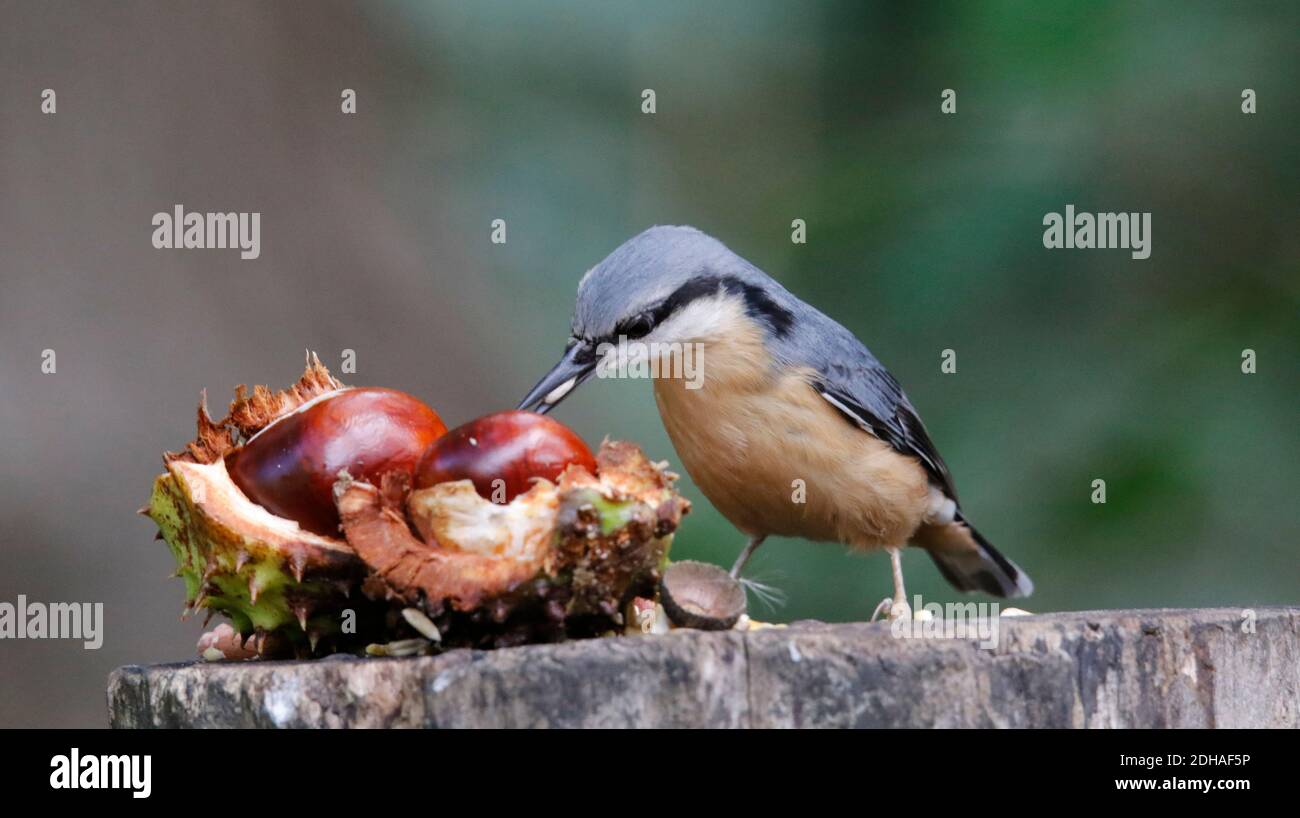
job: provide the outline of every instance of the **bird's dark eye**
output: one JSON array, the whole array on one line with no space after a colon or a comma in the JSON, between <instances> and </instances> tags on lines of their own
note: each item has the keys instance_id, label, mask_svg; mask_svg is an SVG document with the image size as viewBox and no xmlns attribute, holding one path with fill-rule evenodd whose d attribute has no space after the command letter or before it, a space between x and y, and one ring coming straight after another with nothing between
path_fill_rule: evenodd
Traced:
<instances>
[{"instance_id":1,"label":"bird's dark eye","mask_svg":"<svg viewBox=\"0 0 1300 818\"><path fill-rule=\"evenodd\" d=\"M624 322L619 328L620 334L624 335L631 339L641 338L650 333L654 325L653 318L649 311L638 315Z\"/></svg>"}]
</instances>

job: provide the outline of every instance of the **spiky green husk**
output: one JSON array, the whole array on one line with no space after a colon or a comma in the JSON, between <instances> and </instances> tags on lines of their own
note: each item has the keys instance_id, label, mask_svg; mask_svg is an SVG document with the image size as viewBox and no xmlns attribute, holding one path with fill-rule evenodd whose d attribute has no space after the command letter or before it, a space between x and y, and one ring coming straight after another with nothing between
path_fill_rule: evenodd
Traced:
<instances>
[{"instance_id":1,"label":"spiky green husk","mask_svg":"<svg viewBox=\"0 0 1300 818\"><path fill-rule=\"evenodd\" d=\"M171 550L186 588L186 613L204 609L225 614L242 635L272 635L285 642L314 648L318 641L339 634L342 611L348 607L349 596L364 574L364 567L343 544L305 532L258 509L270 522L248 511L251 506L228 479L221 461L212 464L174 463L156 479L147 512Z\"/></svg>"}]
</instances>

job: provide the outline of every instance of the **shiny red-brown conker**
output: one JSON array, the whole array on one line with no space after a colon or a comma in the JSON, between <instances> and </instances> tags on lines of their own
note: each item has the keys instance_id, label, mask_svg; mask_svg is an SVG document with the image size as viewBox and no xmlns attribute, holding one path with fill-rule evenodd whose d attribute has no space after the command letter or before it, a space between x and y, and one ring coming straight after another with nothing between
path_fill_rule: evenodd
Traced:
<instances>
[{"instance_id":1,"label":"shiny red-brown conker","mask_svg":"<svg viewBox=\"0 0 1300 818\"><path fill-rule=\"evenodd\" d=\"M274 421L242 446L226 454L226 467L233 481L249 499L276 515L296 521L304 529L327 536L339 536L339 519L332 492L339 471L346 469L353 478L376 483L385 471L413 472L423 452L447 431L438 414L420 400L397 390L382 388L349 388L325 395Z\"/></svg>"},{"instance_id":2,"label":"shiny red-brown conker","mask_svg":"<svg viewBox=\"0 0 1300 818\"><path fill-rule=\"evenodd\" d=\"M575 433L559 422L538 413L513 410L486 415L456 428L437 440L422 457L416 469L414 483L417 489L455 480L468 479L472 481L478 494L488 500L509 502L530 488L535 477L555 482L568 465L577 464L596 474L596 464L590 449Z\"/></svg>"}]
</instances>

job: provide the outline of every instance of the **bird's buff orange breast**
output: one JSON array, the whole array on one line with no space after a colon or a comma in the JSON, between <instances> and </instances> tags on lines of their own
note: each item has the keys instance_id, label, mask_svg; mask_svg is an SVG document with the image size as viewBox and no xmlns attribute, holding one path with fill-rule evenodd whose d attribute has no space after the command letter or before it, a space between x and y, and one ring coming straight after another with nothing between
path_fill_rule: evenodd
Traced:
<instances>
[{"instance_id":1,"label":"bird's buff orange breast","mask_svg":"<svg viewBox=\"0 0 1300 818\"><path fill-rule=\"evenodd\" d=\"M735 526L749 535L775 535L838 542L861 548L902 546L919 527L928 505L928 479L920 464L854 425L815 391L806 370L774 371L762 342L761 329L742 318L727 334L727 341L703 341L703 377L698 390L679 379L655 379L655 396L663 421L684 468L706 497Z\"/></svg>"}]
</instances>

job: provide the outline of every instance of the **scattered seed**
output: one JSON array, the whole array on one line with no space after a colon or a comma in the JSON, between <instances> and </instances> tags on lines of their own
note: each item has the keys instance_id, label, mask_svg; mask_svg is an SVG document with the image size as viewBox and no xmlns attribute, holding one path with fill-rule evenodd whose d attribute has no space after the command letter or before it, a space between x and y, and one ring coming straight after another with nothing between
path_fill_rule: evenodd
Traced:
<instances>
[{"instance_id":1,"label":"scattered seed","mask_svg":"<svg viewBox=\"0 0 1300 818\"><path fill-rule=\"evenodd\" d=\"M373 643L366 646L366 655L377 657L398 657L427 654L432 644L424 638L414 638L412 639L400 640L383 644Z\"/></svg>"},{"instance_id":2,"label":"scattered seed","mask_svg":"<svg viewBox=\"0 0 1300 818\"><path fill-rule=\"evenodd\" d=\"M441 634L435 623L421 610L409 607L402 610L402 616L408 624L427 639L436 643L441 642Z\"/></svg>"},{"instance_id":3,"label":"scattered seed","mask_svg":"<svg viewBox=\"0 0 1300 818\"><path fill-rule=\"evenodd\" d=\"M388 643L387 648L389 656L407 656L419 654L426 652L431 644L423 638L412 638L414 639L400 640Z\"/></svg>"}]
</instances>

